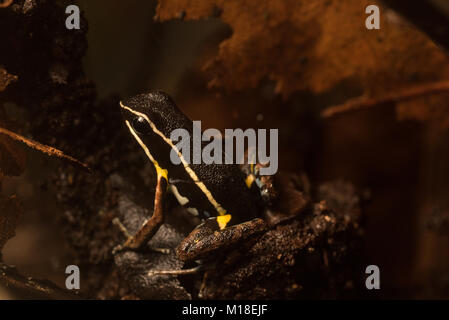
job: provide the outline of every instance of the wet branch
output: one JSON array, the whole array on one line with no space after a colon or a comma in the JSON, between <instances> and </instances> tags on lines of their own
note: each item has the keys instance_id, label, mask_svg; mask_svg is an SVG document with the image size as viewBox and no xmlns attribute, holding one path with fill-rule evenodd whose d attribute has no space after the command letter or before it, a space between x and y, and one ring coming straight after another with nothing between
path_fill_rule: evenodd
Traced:
<instances>
[{"instance_id":1,"label":"wet branch","mask_svg":"<svg viewBox=\"0 0 449 320\"><path fill-rule=\"evenodd\" d=\"M321 114L321 116L327 118L342 113L355 110L372 107L385 103L398 102L415 98L421 96L449 91L449 80L431 83L414 86L401 90L389 93L379 97L372 97L362 96L352 99L347 100L346 102L340 105L337 105L326 108Z\"/></svg>"},{"instance_id":2,"label":"wet branch","mask_svg":"<svg viewBox=\"0 0 449 320\"><path fill-rule=\"evenodd\" d=\"M41 280L35 279L21 275L14 267L1 263L0 264L0 285L8 288L17 289L26 292L32 297L37 297L49 299L79 299L80 297L73 293L59 287L50 281L46 280Z\"/></svg>"}]
</instances>

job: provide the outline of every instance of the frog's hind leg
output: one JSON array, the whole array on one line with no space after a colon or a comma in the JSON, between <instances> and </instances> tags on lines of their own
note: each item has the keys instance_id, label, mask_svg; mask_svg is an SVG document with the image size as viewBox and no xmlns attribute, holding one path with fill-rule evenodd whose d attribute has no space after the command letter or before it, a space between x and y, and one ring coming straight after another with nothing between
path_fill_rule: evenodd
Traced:
<instances>
[{"instance_id":1,"label":"frog's hind leg","mask_svg":"<svg viewBox=\"0 0 449 320\"><path fill-rule=\"evenodd\" d=\"M223 227L223 221L229 219L224 216L210 218L200 225L195 228L180 244L176 249L177 257L184 261L197 261L208 256L212 253L236 243L247 238L252 235L266 230L267 225L263 219L258 218L239 224L228 227ZM182 275L195 273L204 269L202 263L198 266L190 269L178 270L158 270L150 271L148 275Z\"/></svg>"},{"instance_id":2,"label":"frog's hind leg","mask_svg":"<svg viewBox=\"0 0 449 320\"><path fill-rule=\"evenodd\" d=\"M138 250L142 248L154 235L162 224L164 219L163 212L163 206L168 184L166 176L158 174L154 205L154 210L153 214L150 219L148 219L134 235L129 235L126 229L121 223L117 223L117 220L115 223L119 225L120 229L127 235L127 239L124 244L118 246L114 248L113 252L114 254L120 251L128 249L131 250Z\"/></svg>"},{"instance_id":3,"label":"frog's hind leg","mask_svg":"<svg viewBox=\"0 0 449 320\"><path fill-rule=\"evenodd\" d=\"M220 216L218 217L210 218L204 223L193 230L180 244L177 248L176 252L179 258L184 261L190 261L203 258L214 252L218 251L247 238L257 233L263 232L267 227L266 222L262 219L258 218L242 223L228 227L223 227L223 218L226 216Z\"/></svg>"}]
</instances>

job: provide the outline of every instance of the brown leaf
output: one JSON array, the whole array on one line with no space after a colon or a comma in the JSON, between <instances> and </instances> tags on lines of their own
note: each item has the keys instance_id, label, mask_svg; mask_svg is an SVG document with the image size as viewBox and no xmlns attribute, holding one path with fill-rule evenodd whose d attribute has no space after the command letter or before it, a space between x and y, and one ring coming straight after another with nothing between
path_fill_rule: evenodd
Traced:
<instances>
[{"instance_id":1,"label":"brown leaf","mask_svg":"<svg viewBox=\"0 0 449 320\"><path fill-rule=\"evenodd\" d=\"M7 241L15 235L15 228L17 227L18 223L22 210L19 202L15 196L12 196L7 198L1 197L0 200L0 253Z\"/></svg>"},{"instance_id":2,"label":"brown leaf","mask_svg":"<svg viewBox=\"0 0 449 320\"><path fill-rule=\"evenodd\" d=\"M25 144L29 147L33 149L37 150L49 156L54 156L62 159L67 160L73 164L77 165L86 170L90 170L87 165L72 157L63 153L63 152L57 149L40 143L28 138L22 136L8 130L0 127L0 134L5 134L11 138L17 141L21 142Z\"/></svg>"},{"instance_id":3,"label":"brown leaf","mask_svg":"<svg viewBox=\"0 0 449 320\"><path fill-rule=\"evenodd\" d=\"M5 69L0 67L0 92L4 90L11 82L17 81L18 77L14 75L9 74Z\"/></svg>"},{"instance_id":4,"label":"brown leaf","mask_svg":"<svg viewBox=\"0 0 449 320\"><path fill-rule=\"evenodd\" d=\"M413 81L418 82L448 74L449 66L447 58L427 37L387 9L382 8L381 30L369 31L365 28L365 8L377 1L359 0L333 1L323 0L308 1L294 0L266 1L251 0L231 1L194 1L194 5L188 0L161 0L156 15L162 21L179 17L179 12L184 11L186 19L206 18L212 15L215 7L221 10L220 18L234 30L232 36L220 44L218 55L205 65L211 76L210 85L236 90L257 86L264 77L275 81L277 91L286 96L298 90L311 90L317 92L328 90L342 80L353 78L359 81L370 91L391 89L390 85L403 86L414 74Z\"/></svg>"},{"instance_id":5,"label":"brown leaf","mask_svg":"<svg viewBox=\"0 0 449 320\"><path fill-rule=\"evenodd\" d=\"M286 98L295 92L306 90L321 94L348 80L363 96L360 100L377 99L408 88L435 82L443 82L449 80L449 58L427 36L389 9L381 5L379 1L363 0L328 1L287 0L269 1L249 0L227 1L223 0L205 1L173 0L159 0L156 17L162 21L183 17L188 20L207 18L218 13L221 19L233 29L232 35L220 44L218 54L205 64L205 69L210 76L209 86L233 90L243 90L257 86L265 79L275 81L275 90ZM414 99L409 99L397 109L399 118L426 120L436 118L442 114L433 112L417 115L418 106ZM367 30L365 26L365 7L376 3L381 9L381 30ZM429 102L433 102L440 106L449 104L440 93L436 99L429 95L419 100L423 109L431 108Z\"/></svg>"}]
</instances>

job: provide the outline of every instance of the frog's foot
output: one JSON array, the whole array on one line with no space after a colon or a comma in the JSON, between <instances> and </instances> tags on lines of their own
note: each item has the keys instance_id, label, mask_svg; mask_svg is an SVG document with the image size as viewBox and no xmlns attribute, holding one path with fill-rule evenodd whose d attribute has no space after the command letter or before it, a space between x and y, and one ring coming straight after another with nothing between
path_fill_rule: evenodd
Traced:
<instances>
[{"instance_id":1,"label":"frog's foot","mask_svg":"<svg viewBox=\"0 0 449 320\"><path fill-rule=\"evenodd\" d=\"M152 270L148 272L148 276L165 275L183 275L194 274L198 272L202 269L202 265L198 265L198 266L188 269L174 270Z\"/></svg>"},{"instance_id":2,"label":"frog's foot","mask_svg":"<svg viewBox=\"0 0 449 320\"><path fill-rule=\"evenodd\" d=\"M112 221L113 224L117 226L126 238L128 239L133 237L129 232L125 226L123 224L118 218L114 218ZM168 248L150 247L149 250L163 254L167 254L166 255L170 254L171 250ZM128 249L123 245L118 245L113 249L112 253L115 254L126 249Z\"/></svg>"},{"instance_id":3,"label":"frog's foot","mask_svg":"<svg viewBox=\"0 0 449 320\"><path fill-rule=\"evenodd\" d=\"M145 221L136 234L132 235L128 232L125 226L121 223L119 219L114 219L113 223L117 225L125 235L127 239L124 244L116 246L113 250L113 255L124 250L140 250L154 235L162 224L164 219L163 212L163 206L167 189L167 178L159 174L156 188L154 204L154 210L153 215L149 219Z\"/></svg>"},{"instance_id":4,"label":"frog's foot","mask_svg":"<svg viewBox=\"0 0 449 320\"><path fill-rule=\"evenodd\" d=\"M229 246L267 229L267 224L263 219L257 218L237 225L229 226L231 227L220 228L220 217L215 217L207 220L202 224L193 230L180 244L176 250L177 256L184 261L190 261L204 258L212 253Z\"/></svg>"}]
</instances>

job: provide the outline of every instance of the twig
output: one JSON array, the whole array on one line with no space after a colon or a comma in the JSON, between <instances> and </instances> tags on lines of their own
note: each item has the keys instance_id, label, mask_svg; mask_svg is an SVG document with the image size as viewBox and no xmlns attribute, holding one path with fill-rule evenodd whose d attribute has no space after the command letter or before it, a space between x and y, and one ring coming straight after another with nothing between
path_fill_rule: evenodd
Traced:
<instances>
[{"instance_id":1,"label":"twig","mask_svg":"<svg viewBox=\"0 0 449 320\"><path fill-rule=\"evenodd\" d=\"M446 81L437 82L414 86L394 92L392 92L378 98L363 96L348 100L344 103L340 105L337 105L326 108L321 114L321 116L327 118L341 113L371 107L390 102L397 102L411 99L420 96L449 91L449 80L444 80Z\"/></svg>"},{"instance_id":2,"label":"twig","mask_svg":"<svg viewBox=\"0 0 449 320\"><path fill-rule=\"evenodd\" d=\"M202 265L200 265L189 269L171 270L152 270L148 272L148 276L153 277L151 276L162 275L188 275L197 273L198 271L202 269Z\"/></svg>"},{"instance_id":3,"label":"twig","mask_svg":"<svg viewBox=\"0 0 449 320\"><path fill-rule=\"evenodd\" d=\"M48 146L42 144L31 139L22 136L8 130L0 127L0 133L6 134L13 139L21 142L34 149L44 153L50 156L53 156L68 160L73 163L79 166L88 171L90 171L90 169L87 165L76 159L63 153L63 152L55 148Z\"/></svg>"},{"instance_id":4,"label":"twig","mask_svg":"<svg viewBox=\"0 0 449 320\"><path fill-rule=\"evenodd\" d=\"M4 286L16 289L23 290L31 295L36 298L42 297L50 299L80 299L80 297L73 293L59 287L50 281L46 280L42 280L34 279L30 277L26 277L20 274L14 267L6 265L7 264L0 263L0 284Z\"/></svg>"}]
</instances>

